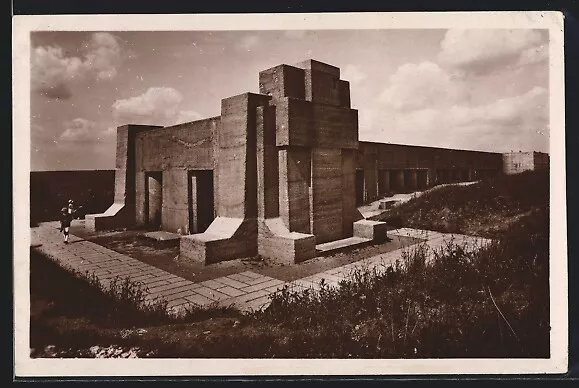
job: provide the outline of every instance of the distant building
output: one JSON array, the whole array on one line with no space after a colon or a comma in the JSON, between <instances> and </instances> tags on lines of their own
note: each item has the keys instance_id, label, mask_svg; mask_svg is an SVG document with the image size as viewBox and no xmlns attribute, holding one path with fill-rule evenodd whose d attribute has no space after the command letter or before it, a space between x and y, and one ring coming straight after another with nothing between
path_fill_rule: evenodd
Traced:
<instances>
[{"instance_id":1,"label":"distant building","mask_svg":"<svg viewBox=\"0 0 579 388\"><path fill-rule=\"evenodd\" d=\"M503 173L507 175L517 174L526 171L541 170L545 170L549 168L549 156L547 153L537 152L511 152L503 154Z\"/></svg>"},{"instance_id":2,"label":"distant building","mask_svg":"<svg viewBox=\"0 0 579 388\"><path fill-rule=\"evenodd\" d=\"M249 93L222 99L220 116L167 127L126 124L118 128L114 204L104 213L87 216L86 227L96 230L135 226L183 234L180 240L180 254L182 258L207 264L257 255L287 262L300 262L316 255L316 245L352 237L377 240L385 236L385 224L364 219L356 206L378 199L387 193L421 190L438 184L473 180L500 175L503 170L502 153L366 142L358 141L358 110L350 108L350 82L340 79L340 68L312 60L293 66L283 64L259 73L259 94Z\"/></svg>"}]
</instances>

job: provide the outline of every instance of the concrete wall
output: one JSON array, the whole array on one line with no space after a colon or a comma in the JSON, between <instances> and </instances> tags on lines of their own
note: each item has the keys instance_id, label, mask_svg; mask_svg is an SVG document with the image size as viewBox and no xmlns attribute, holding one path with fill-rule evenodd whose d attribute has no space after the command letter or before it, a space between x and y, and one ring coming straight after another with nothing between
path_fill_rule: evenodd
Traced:
<instances>
[{"instance_id":1,"label":"concrete wall","mask_svg":"<svg viewBox=\"0 0 579 388\"><path fill-rule=\"evenodd\" d=\"M207 119L138 133L135 139L135 181L136 219L137 225L155 227L155 225L148 225L150 209L146 209L149 204L147 200L147 173L156 172L162 174L162 190L161 229L173 232L190 233L190 191L189 172L200 170L206 171L214 169L215 137L220 127L220 117ZM198 199L207 201L208 205L215 200L215 193L213 198Z\"/></svg>"},{"instance_id":2,"label":"concrete wall","mask_svg":"<svg viewBox=\"0 0 579 388\"><path fill-rule=\"evenodd\" d=\"M356 167L364 171L364 201L369 202L377 199L389 192L401 192L419 190L438 184L472 180L499 174L502 170L502 154L496 153L461 150L368 142L360 141L356 157Z\"/></svg>"}]
</instances>

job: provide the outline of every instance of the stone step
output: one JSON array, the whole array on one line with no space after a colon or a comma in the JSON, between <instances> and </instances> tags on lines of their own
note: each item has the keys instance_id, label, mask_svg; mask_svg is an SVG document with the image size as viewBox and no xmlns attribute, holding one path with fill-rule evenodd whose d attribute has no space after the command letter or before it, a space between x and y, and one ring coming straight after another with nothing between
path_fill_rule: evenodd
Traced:
<instances>
[{"instance_id":1,"label":"stone step","mask_svg":"<svg viewBox=\"0 0 579 388\"><path fill-rule=\"evenodd\" d=\"M367 238L355 237L350 237L344 239L328 242L316 245L316 249L319 254L332 254L337 252L343 250L356 247L358 248L364 245L372 242L372 240Z\"/></svg>"},{"instance_id":2,"label":"stone step","mask_svg":"<svg viewBox=\"0 0 579 388\"><path fill-rule=\"evenodd\" d=\"M164 231L154 231L148 232L142 235L143 238L152 240L159 244L161 244L164 246L178 246L182 236L178 234Z\"/></svg>"}]
</instances>

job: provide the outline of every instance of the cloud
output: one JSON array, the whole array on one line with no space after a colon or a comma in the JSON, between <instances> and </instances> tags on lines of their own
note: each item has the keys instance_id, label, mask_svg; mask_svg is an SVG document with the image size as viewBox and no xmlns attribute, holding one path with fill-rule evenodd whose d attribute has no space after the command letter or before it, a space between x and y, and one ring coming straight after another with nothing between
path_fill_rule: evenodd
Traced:
<instances>
[{"instance_id":1,"label":"cloud","mask_svg":"<svg viewBox=\"0 0 579 388\"><path fill-rule=\"evenodd\" d=\"M113 79L117 74L117 67L121 54L121 48L117 38L113 35L109 33L94 33L88 47L89 49L84 63L88 70L89 71L93 71L96 75L97 79Z\"/></svg>"},{"instance_id":2,"label":"cloud","mask_svg":"<svg viewBox=\"0 0 579 388\"><path fill-rule=\"evenodd\" d=\"M359 65L348 64L344 68L341 73L341 78L352 83L358 83L362 81L367 78L367 74L362 71Z\"/></svg>"},{"instance_id":3,"label":"cloud","mask_svg":"<svg viewBox=\"0 0 579 388\"><path fill-rule=\"evenodd\" d=\"M260 42L260 38L256 35L245 35L238 41L236 45L236 49L239 51L250 51L257 46Z\"/></svg>"},{"instance_id":4,"label":"cloud","mask_svg":"<svg viewBox=\"0 0 579 388\"><path fill-rule=\"evenodd\" d=\"M64 142L89 142L98 141L110 137L113 133L108 129L102 129L99 124L93 121L82 118L76 118L65 123L65 129L60 135L59 139Z\"/></svg>"},{"instance_id":5,"label":"cloud","mask_svg":"<svg viewBox=\"0 0 579 388\"><path fill-rule=\"evenodd\" d=\"M486 104L472 106L464 102L437 108L425 108L408 111L401 111L393 109L376 110L376 114L372 115L372 128L367 120L361 120L366 126L361 128L361 138L366 140L383 141L469 149L491 150L499 152L514 149L548 151L549 125L548 91L540 87L534 87L523 94L506 98L501 98Z\"/></svg>"},{"instance_id":6,"label":"cloud","mask_svg":"<svg viewBox=\"0 0 579 388\"><path fill-rule=\"evenodd\" d=\"M179 107L183 100L182 94L173 88L167 87L151 87L144 93L138 96L125 99L118 100L113 103L113 114L115 118L121 125L127 124L169 125L173 124L180 113Z\"/></svg>"},{"instance_id":7,"label":"cloud","mask_svg":"<svg viewBox=\"0 0 579 388\"><path fill-rule=\"evenodd\" d=\"M438 56L440 63L446 66L463 71L468 74L478 75L491 73L496 70L512 66L519 66L529 63L529 57L535 60L547 58L541 55L536 55L537 51L543 50L546 45L545 38L539 30L521 29L514 30L498 29L470 29L466 30L450 29L446 34L441 43L441 50Z\"/></svg>"},{"instance_id":8,"label":"cloud","mask_svg":"<svg viewBox=\"0 0 579 388\"><path fill-rule=\"evenodd\" d=\"M389 86L379 95L379 101L389 108L401 111L408 111L429 108L453 105L468 98L468 89L462 80L446 72L436 64L431 62L423 62L419 64L414 64L410 63L400 66L394 74L389 78Z\"/></svg>"},{"instance_id":9,"label":"cloud","mask_svg":"<svg viewBox=\"0 0 579 388\"><path fill-rule=\"evenodd\" d=\"M518 61L518 65L521 66L529 65L539 63L548 60L548 54L549 56L548 47L545 43L537 46L532 47L523 51L520 56Z\"/></svg>"},{"instance_id":10,"label":"cloud","mask_svg":"<svg viewBox=\"0 0 579 388\"><path fill-rule=\"evenodd\" d=\"M508 98L499 99L491 103L480 106L471 107L465 106L454 106L449 111L449 116L457 126L489 126L508 127L515 128L519 126L532 126L545 127L548 123L548 93L546 89L541 87L535 87L521 95Z\"/></svg>"},{"instance_id":11,"label":"cloud","mask_svg":"<svg viewBox=\"0 0 579 388\"><path fill-rule=\"evenodd\" d=\"M83 73L83 63L79 58L75 57L69 58L65 57L60 47L41 47L34 48L32 56L32 70L31 79L33 90L49 98L57 99L55 98L67 99L72 96L68 84L77 77L81 77Z\"/></svg>"},{"instance_id":12,"label":"cloud","mask_svg":"<svg viewBox=\"0 0 579 388\"><path fill-rule=\"evenodd\" d=\"M33 49L31 61L31 81L33 91L51 99L69 99L72 95L70 85L73 81L87 77L93 77L100 80L111 79L117 75L117 68L121 59L121 48L118 40L114 35L107 33L94 33L85 45L85 54L83 58L68 56L64 53L61 47L55 46L40 46Z\"/></svg>"}]
</instances>

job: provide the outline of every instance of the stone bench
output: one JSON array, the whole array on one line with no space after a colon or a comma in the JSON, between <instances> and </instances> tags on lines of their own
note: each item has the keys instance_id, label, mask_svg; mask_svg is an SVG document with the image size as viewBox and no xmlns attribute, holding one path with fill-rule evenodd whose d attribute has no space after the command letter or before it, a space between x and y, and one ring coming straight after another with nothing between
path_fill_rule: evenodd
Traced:
<instances>
[{"instance_id":1,"label":"stone bench","mask_svg":"<svg viewBox=\"0 0 579 388\"><path fill-rule=\"evenodd\" d=\"M379 221L375 221L364 219L365 220L360 220L353 223L353 233L355 237L370 239L374 242L383 242L387 240L387 223Z\"/></svg>"}]
</instances>

